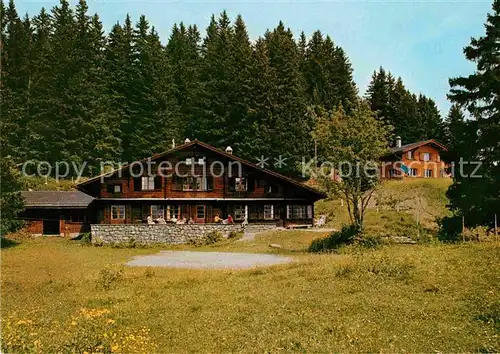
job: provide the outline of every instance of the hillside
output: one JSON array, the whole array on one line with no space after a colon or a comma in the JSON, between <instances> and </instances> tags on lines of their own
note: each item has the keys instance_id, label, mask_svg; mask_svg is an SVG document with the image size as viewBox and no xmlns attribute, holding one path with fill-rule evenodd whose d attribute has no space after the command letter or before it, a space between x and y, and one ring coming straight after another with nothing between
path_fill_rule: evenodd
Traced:
<instances>
[{"instance_id":1,"label":"hillside","mask_svg":"<svg viewBox=\"0 0 500 354\"><path fill-rule=\"evenodd\" d=\"M365 218L367 231L371 233L386 236L406 236L417 239L433 237L437 229L437 218L445 216L449 212L446 207L447 202L446 191L451 183L450 179L413 179L401 181L392 180L383 182L373 197ZM315 212L317 216L325 213L328 217L328 226L338 228L349 222L349 218L346 205L340 199L335 200L322 200L317 203Z\"/></svg>"}]
</instances>

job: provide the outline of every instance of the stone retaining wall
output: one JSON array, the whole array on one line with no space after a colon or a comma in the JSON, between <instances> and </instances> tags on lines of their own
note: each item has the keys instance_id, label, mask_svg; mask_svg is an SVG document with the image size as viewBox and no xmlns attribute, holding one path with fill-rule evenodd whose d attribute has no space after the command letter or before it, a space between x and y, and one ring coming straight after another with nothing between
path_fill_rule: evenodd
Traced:
<instances>
[{"instance_id":1,"label":"stone retaining wall","mask_svg":"<svg viewBox=\"0 0 500 354\"><path fill-rule=\"evenodd\" d=\"M125 243L133 241L144 244L163 243L174 244L183 244L191 242L202 241L205 235L213 231L220 231L225 238L232 232L239 232L243 231L241 224L226 225L220 224L187 224L183 225L171 224L157 224L153 225L143 224L125 224L121 225L99 224L93 224L91 227L92 243L110 244ZM245 227L245 232L257 233L277 228L275 224L250 224Z\"/></svg>"}]
</instances>

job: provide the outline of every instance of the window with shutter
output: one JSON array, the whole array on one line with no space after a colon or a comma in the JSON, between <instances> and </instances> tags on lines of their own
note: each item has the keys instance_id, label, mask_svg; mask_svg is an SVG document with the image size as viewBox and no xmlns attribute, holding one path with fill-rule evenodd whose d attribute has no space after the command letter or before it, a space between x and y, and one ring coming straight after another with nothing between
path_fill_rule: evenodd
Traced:
<instances>
[{"instance_id":1,"label":"window with shutter","mask_svg":"<svg viewBox=\"0 0 500 354\"><path fill-rule=\"evenodd\" d=\"M286 215L287 219L291 219L292 217L292 207L291 205L287 205L286 208Z\"/></svg>"}]
</instances>

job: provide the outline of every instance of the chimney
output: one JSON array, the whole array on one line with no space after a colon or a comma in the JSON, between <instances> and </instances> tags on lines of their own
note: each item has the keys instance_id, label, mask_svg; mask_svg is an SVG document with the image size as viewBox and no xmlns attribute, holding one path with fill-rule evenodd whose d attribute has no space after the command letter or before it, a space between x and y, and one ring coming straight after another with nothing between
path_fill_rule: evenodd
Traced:
<instances>
[{"instance_id":1,"label":"chimney","mask_svg":"<svg viewBox=\"0 0 500 354\"><path fill-rule=\"evenodd\" d=\"M229 146L227 146L227 148L225 150L226 153L231 154L233 153L233 149Z\"/></svg>"},{"instance_id":2,"label":"chimney","mask_svg":"<svg viewBox=\"0 0 500 354\"><path fill-rule=\"evenodd\" d=\"M184 142L184 144L187 144L191 142L189 138L186 138Z\"/></svg>"},{"instance_id":3,"label":"chimney","mask_svg":"<svg viewBox=\"0 0 500 354\"><path fill-rule=\"evenodd\" d=\"M398 148L402 146L402 140L400 136L397 136L396 139L396 147L398 147Z\"/></svg>"}]
</instances>

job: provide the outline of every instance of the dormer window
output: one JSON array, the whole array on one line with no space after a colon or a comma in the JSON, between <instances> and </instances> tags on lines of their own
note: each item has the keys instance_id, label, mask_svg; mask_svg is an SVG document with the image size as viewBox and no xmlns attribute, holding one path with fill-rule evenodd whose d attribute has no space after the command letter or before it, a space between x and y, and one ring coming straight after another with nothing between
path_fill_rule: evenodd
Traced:
<instances>
[{"instance_id":1,"label":"dormer window","mask_svg":"<svg viewBox=\"0 0 500 354\"><path fill-rule=\"evenodd\" d=\"M429 162L431 159L431 154L429 153L424 153L423 155L423 159L425 162Z\"/></svg>"},{"instance_id":2,"label":"dormer window","mask_svg":"<svg viewBox=\"0 0 500 354\"><path fill-rule=\"evenodd\" d=\"M412 152L411 150L407 152L407 158L411 160L413 159L413 150Z\"/></svg>"}]
</instances>

